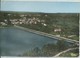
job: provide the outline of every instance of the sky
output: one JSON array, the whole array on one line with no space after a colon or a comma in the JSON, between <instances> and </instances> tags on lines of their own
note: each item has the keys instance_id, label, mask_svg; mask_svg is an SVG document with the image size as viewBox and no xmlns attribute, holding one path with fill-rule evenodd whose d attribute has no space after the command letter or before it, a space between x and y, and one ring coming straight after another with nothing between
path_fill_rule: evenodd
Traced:
<instances>
[{"instance_id":1,"label":"sky","mask_svg":"<svg viewBox=\"0 0 80 58\"><path fill-rule=\"evenodd\" d=\"M52 13L80 13L80 3L78 2L50 2L42 1L44 2L40 1L2 1L1 4L1 11L15 11L28 12L39 12Z\"/></svg>"},{"instance_id":2,"label":"sky","mask_svg":"<svg viewBox=\"0 0 80 58\"><path fill-rule=\"evenodd\" d=\"M0 0L3 1L49 1L60 2L80 2L80 0Z\"/></svg>"}]
</instances>

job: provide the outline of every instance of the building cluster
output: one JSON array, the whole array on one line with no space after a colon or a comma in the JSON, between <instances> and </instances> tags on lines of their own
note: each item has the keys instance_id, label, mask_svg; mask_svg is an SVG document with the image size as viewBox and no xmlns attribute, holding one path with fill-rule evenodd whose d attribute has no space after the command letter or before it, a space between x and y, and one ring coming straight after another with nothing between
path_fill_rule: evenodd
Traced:
<instances>
[{"instance_id":1,"label":"building cluster","mask_svg":"<svg viewBox=\"0 0 80 58\"><path fill-rule=\"evenodd\" d=\"M27 15L22 15L19 16L22 18L18 19L13 19L9 18L9 20L11 23L11 24L15 25L28 24L36 24L40 23L45 26L47 26L47 24L45 24L45 20L40 20L40 19L35 17L27 18ZM2 22L0 22L0 25L7 25L8 21L7 19L3 19L5 20ZM32 16L30 15L28 15L28 16ZM41 15L36 15L39 16ZM10 14L9 15L10 17Z\"/></svg>"}]
</instances>

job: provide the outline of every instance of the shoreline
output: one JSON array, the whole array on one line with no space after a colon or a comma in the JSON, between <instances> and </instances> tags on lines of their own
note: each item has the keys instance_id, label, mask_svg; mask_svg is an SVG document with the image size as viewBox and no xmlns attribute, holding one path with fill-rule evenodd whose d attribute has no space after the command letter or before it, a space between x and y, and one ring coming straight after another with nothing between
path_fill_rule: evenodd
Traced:
<instances>
[{"instance_id":1,"label":"shoreline","mask_svg":"<svg viewBox=\"0 0 80 58\"><path fill-rule=\"evenodd\" d=\"M66 40L68 42L74 43L78 45L79 45L79 41L74 40L62 37L58 37L54 35L50 34L44 32L38 31L31 29L19 26L15 26L17 25L13 26L16 27L20 29L28 31L39 35L45 36L59 40Z\"/></svg>"},{"instance_id":2,"label":"shoreline","mask_svg":"<svg viewBox=\"0 0 80 58\"><path fill-rule=\"evenodd\" d=\"M53 38L57 40L66 40L68 42L73 43L79 45L79 41L74 40L63 37L60 37L50 34L44 32L38 31L31 29L19 26L15 25L13 26L8 27L11 28L19 28L19 29L27 31L33 33L43 36L45 36L53 39ZM9 28L7 27L0 27L1 28Z\"/></svg>"}]
</instances>

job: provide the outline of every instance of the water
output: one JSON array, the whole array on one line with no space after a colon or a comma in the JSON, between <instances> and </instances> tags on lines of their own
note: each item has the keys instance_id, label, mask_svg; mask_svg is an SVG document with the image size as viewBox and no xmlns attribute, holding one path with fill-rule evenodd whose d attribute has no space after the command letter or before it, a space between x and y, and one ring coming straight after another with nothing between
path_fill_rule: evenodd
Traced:
<instances>
[{"instance_id":1,"label":"water","mask_svg":"<svg viewBox=\"0 0 80 58\"><path fill-rule=\"evenodd\" d=\"M56 44L57 40L49 38L50 37L47 37L39 35L26 31L15 28L2 28L1 30L0 28L0 33L1 47L1 55L4 56L12 56L10 55L15 56L20 55L24 53L24 52L36 47L39 47L40 48L44 45L50 43Z\"/></svg>"}]
</instances>

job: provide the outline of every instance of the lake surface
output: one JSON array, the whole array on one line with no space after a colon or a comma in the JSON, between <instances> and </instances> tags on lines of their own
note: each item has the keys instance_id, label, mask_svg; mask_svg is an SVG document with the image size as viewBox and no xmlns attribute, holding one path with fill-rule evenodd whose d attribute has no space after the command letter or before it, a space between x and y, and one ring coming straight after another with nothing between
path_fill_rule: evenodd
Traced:
<instances>
[{"instance_id":1,"label":"lake surface","mask_svg":"<svg viewBox=\"0 0 80 58\"><path fill-rule=\"evenodd\" d=\"M42 48L41 47L44 45L50 43L56 44L57 40L49 38L50 37L47 37L39 35L26 31L15 28L2 28L0 29L0 33L1 47L1 55L4 56L15 56L23 54L24 52L36 47Z\"/></svg>"}]
</instances>

